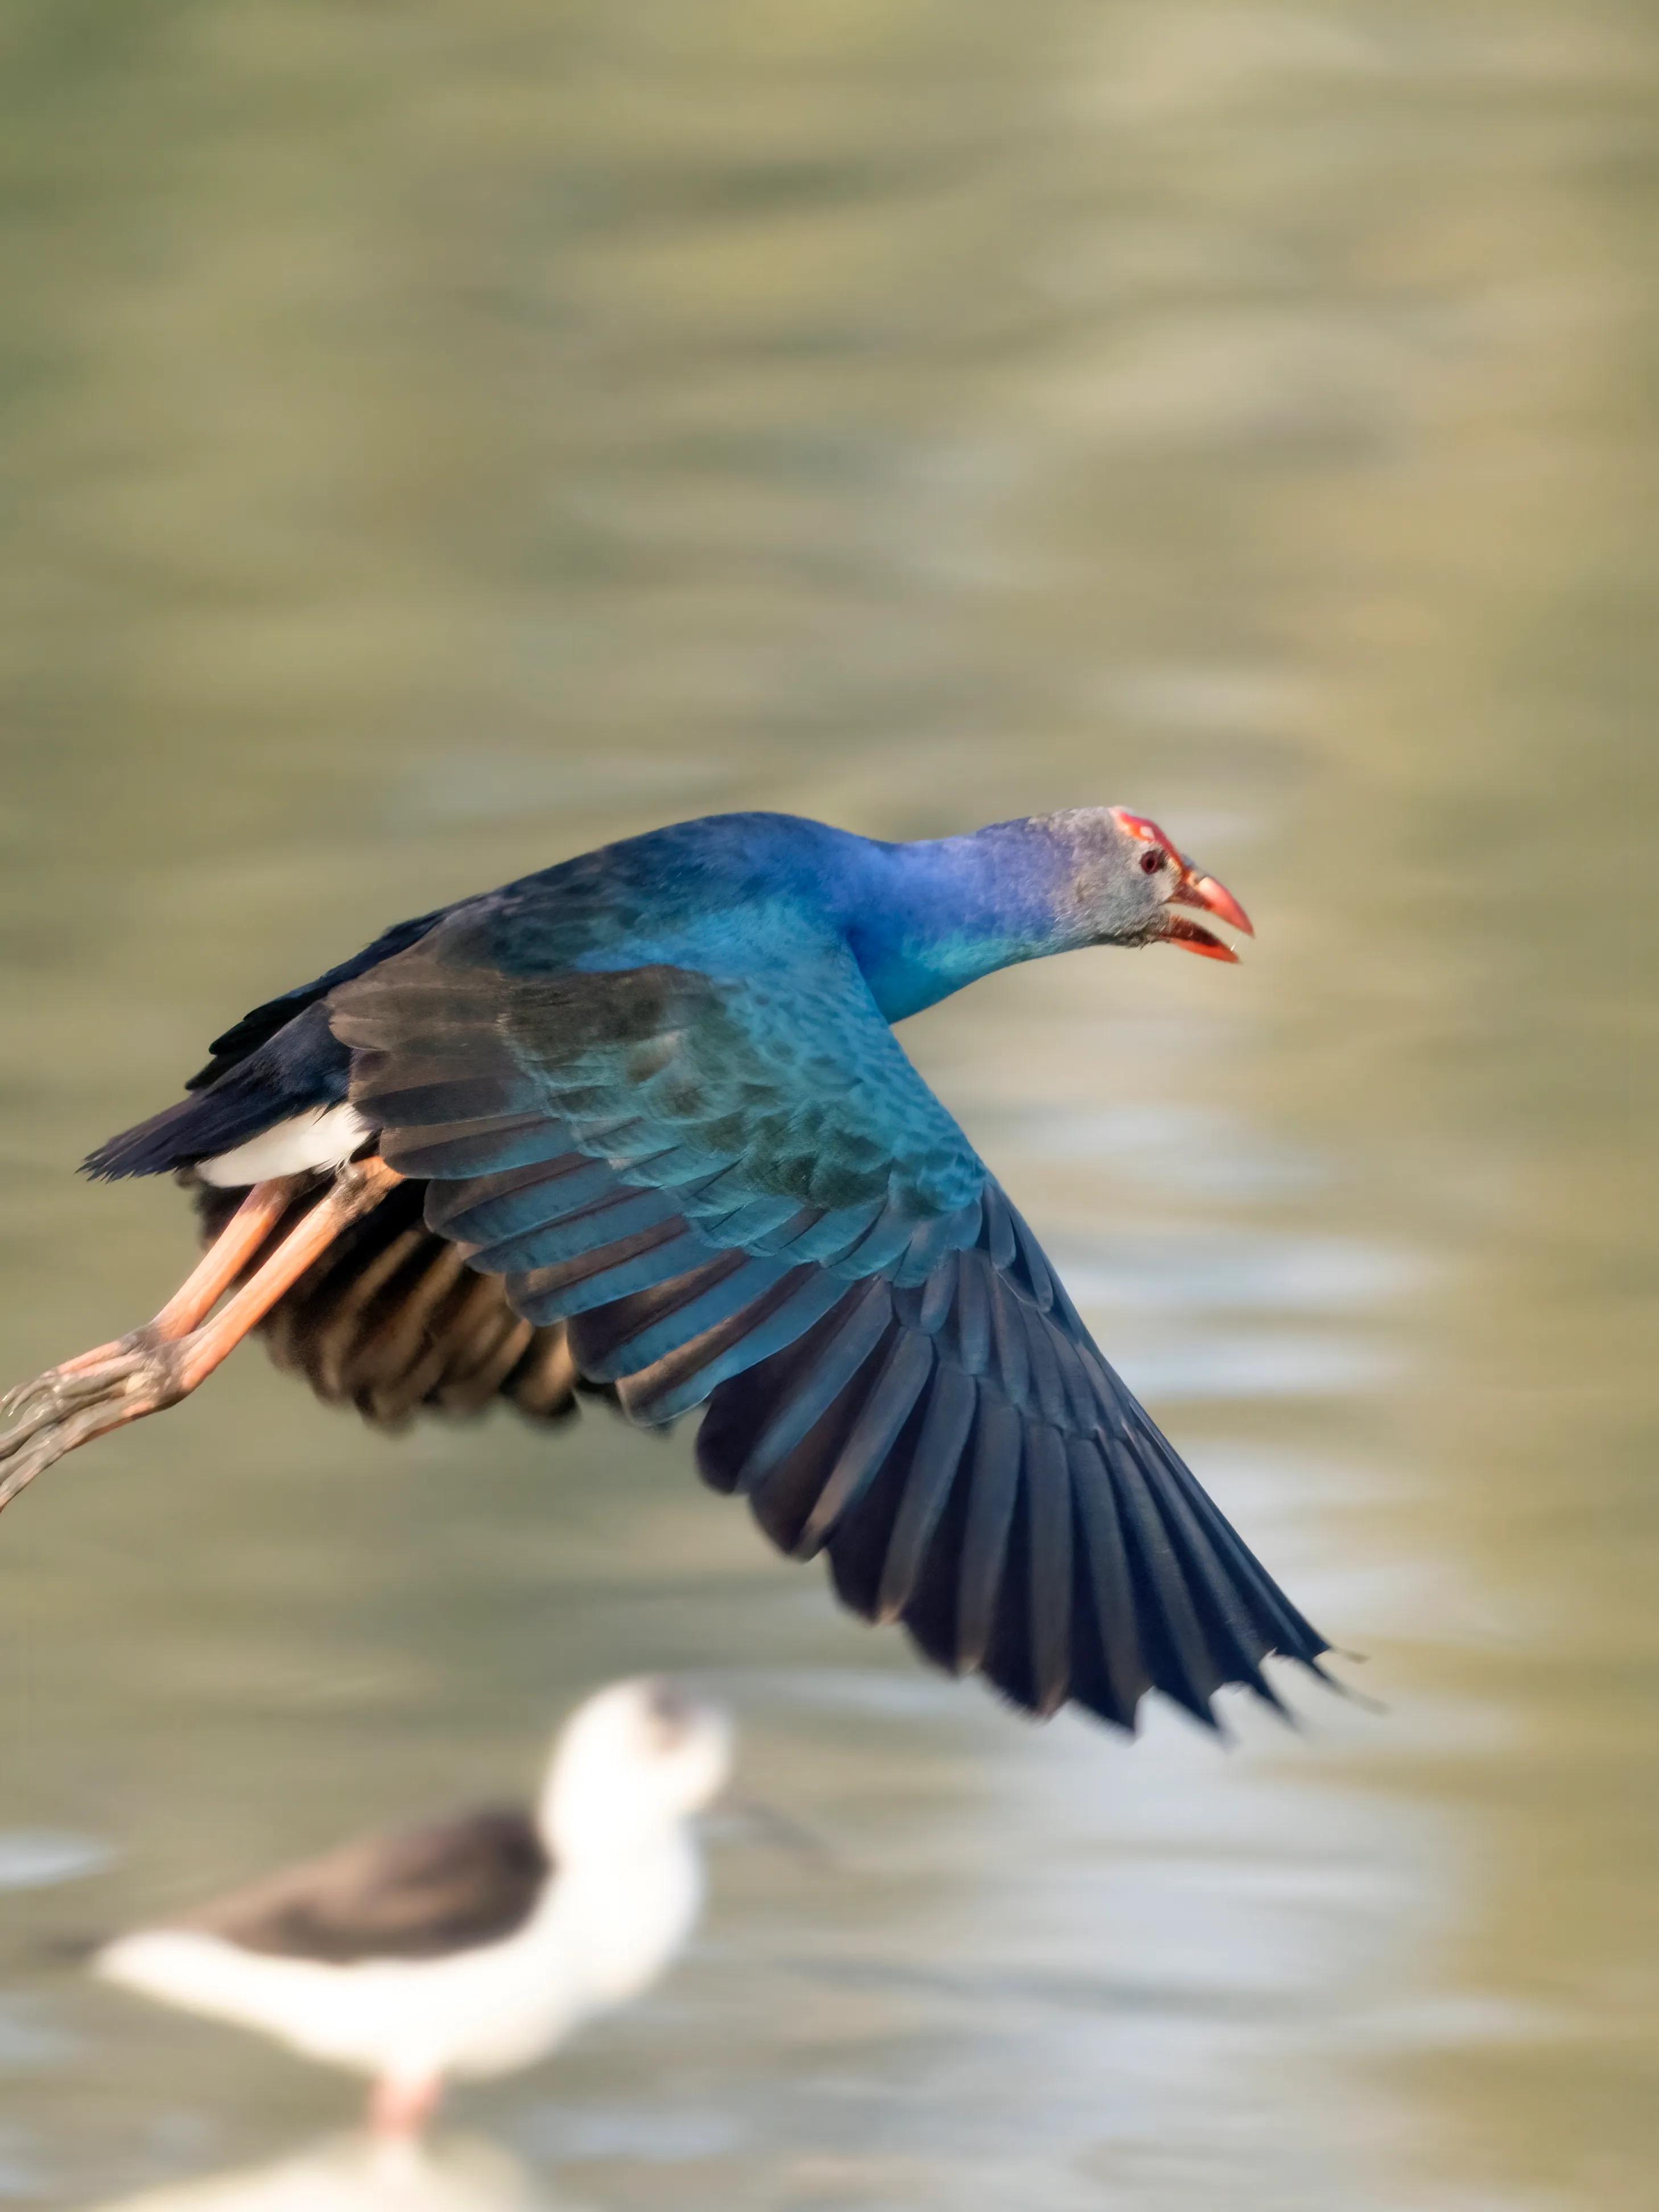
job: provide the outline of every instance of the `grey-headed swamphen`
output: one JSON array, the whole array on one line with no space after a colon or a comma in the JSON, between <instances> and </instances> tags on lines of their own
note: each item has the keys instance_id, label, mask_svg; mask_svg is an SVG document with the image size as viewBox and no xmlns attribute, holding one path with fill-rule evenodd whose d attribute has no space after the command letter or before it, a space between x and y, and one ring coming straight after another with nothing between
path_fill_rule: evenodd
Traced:
<instances>
[{"instance_id":1,"label":"grey-headed swamphen","mask_svg":"<svg viewBox=\"0 0 1659 2212\"><path fill-rule=\"evenodd\" d=\"M542 1420L565 1416L579 1387L607 1389L627 1418L653 1427L705 1406L696 1455L713 1486L745 1494L767 1534L793 1557L826 1551L840 1597L870 1620L902 1620L927 1656L953 1672L981 1671L1019 1707L1046 1716L1069 1698L1125 1727L1151 1686L1208 1721L1218 1687L1241 1683L1276 1704L1261 1662L1278 1652L1316 1668L1327 1645L1279 1589L1102 1357L1024 1222L900 1048L890 1025L997 969L1070 948L1169 943L1228 961L1233 952L1182 907L1250 928L1237 902L1146 819L1108 807L1015 821L938 842L883 843L802 819L753 812L696 820L613 845L396 927L329 973L258 1008L222 1036L182 1101L103 1146L86 1164L100 1177L177 1172L195 1188L213 1240L198 1270L149 1325L14 1391L0 1452L0 1504L67 1449L188 1394L256 1324L320 1395L391 1425L422 1408L476 1411L501 1395Z\"/></svg>"}]
</instances>

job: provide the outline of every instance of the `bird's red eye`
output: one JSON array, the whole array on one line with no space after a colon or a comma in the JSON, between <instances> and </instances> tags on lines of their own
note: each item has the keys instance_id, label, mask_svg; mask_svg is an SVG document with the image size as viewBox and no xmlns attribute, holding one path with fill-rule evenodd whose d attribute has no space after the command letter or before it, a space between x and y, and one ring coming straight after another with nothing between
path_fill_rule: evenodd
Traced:
<instances>
[{"instance_id":1,"label":"bird's red eye","mask_svg":"<svg viewBox=\"0 0 1659 2212\"><path fill-rule=\"evenodd\" d=\"M1142 872L1149 876L1160 872L1165 864L1165 857L1162 851L1156 848L1152 848L1144 852L1140 857L1139 865Z\"/></svg>"}]
</instances>

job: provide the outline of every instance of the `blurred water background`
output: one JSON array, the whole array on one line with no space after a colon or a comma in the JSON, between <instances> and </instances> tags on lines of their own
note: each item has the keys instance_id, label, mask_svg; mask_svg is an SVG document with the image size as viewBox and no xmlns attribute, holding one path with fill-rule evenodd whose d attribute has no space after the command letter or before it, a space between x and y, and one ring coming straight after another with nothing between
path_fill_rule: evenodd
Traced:
<instances>
[{"instance_id":1,"label":"blurred water background","mask_svg":"<svg viewBox=\"0 0 1659 2212\"><path fill-rule=\"evenodd\" d=\"M0 2200L88 2206L198 2179L192 2206L367 2202L306 2163L356 2092L239 2037L87 1987L55 1946L188 1901L363 1824L529 1783L558 1711L596 1680L651 1665L697 1672L742 1711L748 1784L827 1839L824 1864L727 1838L699 1946L663 1990L538 2074L469 2094L419 2203L617 2212L1648 2212L1659 2197L1659 1531L1652 1468L1653 1184L1637 1176L1637 1117L1654 1086L1652 866L1659 23L1644 6L1568 0L13 0L0 19L0 1367L19 1377L149 1313L190 1256L185 1210L165 1186L85 1187L72 1168L94 1141L169 1097L228 1019L404 915L664 818L760 805L912 836L1064 804L1122 801L1163 821L1255 914L1247 965L1087 955L999 978L912 1025L907 1041L1054 1251L1107 1347L1386 1712L1297 1690L1300 1735L1242 1717L1231 1754L1159 1713L1137 1749L1072 1721L1034 1732L851 1620L692 1475L690 1450L595 1418L551 1446L506 1420L381 1443L243 1355L189 1406L69 1462L5 1520L0 1582Z\"/></svg>"}]
</instances>

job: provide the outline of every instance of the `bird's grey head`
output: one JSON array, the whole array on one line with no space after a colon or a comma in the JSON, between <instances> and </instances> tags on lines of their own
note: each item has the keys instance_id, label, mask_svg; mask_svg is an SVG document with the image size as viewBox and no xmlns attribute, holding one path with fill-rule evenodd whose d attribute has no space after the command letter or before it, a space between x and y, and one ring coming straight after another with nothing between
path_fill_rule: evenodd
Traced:
<instances>
[{"instance_id":1,"label":"bird's grey head","mask_svg":"<svg viewBox=\"0 0 1659 2212\"><path fill-rule=\"evenodd\" d=\"M1197 907L1249 935L1253 927L1239 902L1214 878L1201 873L1156 823L1117 806L1073 810L1038 818L1038 825L1065 854L1071 940L1077 945L1140 945L1166 942L1211 958L1233 962L1237 957L1224 941L1179 908Z\"/></svg>"}]
</instances>

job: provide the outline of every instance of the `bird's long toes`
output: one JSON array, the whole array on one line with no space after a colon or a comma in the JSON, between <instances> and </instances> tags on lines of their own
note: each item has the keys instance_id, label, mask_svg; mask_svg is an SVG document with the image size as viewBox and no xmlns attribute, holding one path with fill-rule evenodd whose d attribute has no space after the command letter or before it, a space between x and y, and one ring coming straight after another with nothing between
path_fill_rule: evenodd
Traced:
<instances>
[{"instance_id":1,"label":"bird's long toes","mask_svg":"<svg viewBox=\"0 0 1659 2212\"><path fill-rule=\"evenodd\" d=\"M9 1425L0 1437L0 1455L27 1442L45 1425L88 1403L100 1401L124 1384L136 1364L130 1356L118 1356L92 1365L71 1364L52 1369L8 1392L0 1401L0 1419Z\"/></svg>"},{"instance_id":2,"label":"bird's long toes","mask_svg":"<svg viewBox=\"0 0 1659 2212\"><path fill-rule=\"evenodd\" d=\"M74 1364L51 1370L7 1394L0 1410L9 1420L0 1431L0 1510L48 1467L77 1446L148 1408L155 1397L149 1370L155 1362L143 1351L123 1348L90 1365Z\"/></svg>"},{"instance_id":3,"label":"bird's long toes","mask_svg":"<svg viewBox=\"0 0 1659 2212\"><path fill-rule=\"evenodd\" d=\"M43 1471L82 1442L91 1440L108 1422L101 1404L35 1428L27 1438L12 1434L0 1439L0 1510L7 1505Z\"/></svg>"},{"instance_id":4,"label":"bird's long toes","mask_svg":"<svg viewBox=\"0 0 1659 2212\"><path fill-rule=\"evenodd\" d=\"M9 1438L0 1444L0 1510L6 1505L59 1455L51 1437L38 1438L26 1449L19 1441Z\"/></svg>"},{"instance_id":5,"label":"bird's long toes","mask_svg":"<svg viewBox=\"0 0 1659 2212\"><path fill-rule=\"evenodd\" d=\"M57 1370L51 1370L46 1374L13 1387L0 1396L0 1422L13 1423L26 1418L41 1399Z\"/></svg>"},{"instance_id":6,"label":"bird's long toes","mask_svg":"<svg viewBox=\"0 0 1659 2212\"><path fill-rule=\"evenodd\" d=\"M71 1395L68 1378L59 1376L55 1370L14 1390L0 1404L0 1416L8 1425L0 1437L0 1458L27 1443L38 1432L79 1401L79 1391Z\"/></svg>"},{"instance_id":7,"label":"bird's long toes","mask_svg":"<svg viewBox=\"0 0 1659 2212\"><path fill-rule=\"evenodd\" d=\"M55 1410L41 1413L0 1435L0 1510L42 1472L79 1446L153 1407L158 1401L144 1387L137 1363L123 1362L120 1370L97 1381L80 1376Z\"/></svg>"}]
</instances>

